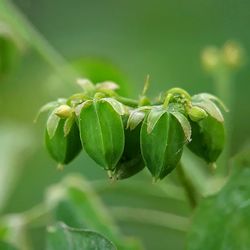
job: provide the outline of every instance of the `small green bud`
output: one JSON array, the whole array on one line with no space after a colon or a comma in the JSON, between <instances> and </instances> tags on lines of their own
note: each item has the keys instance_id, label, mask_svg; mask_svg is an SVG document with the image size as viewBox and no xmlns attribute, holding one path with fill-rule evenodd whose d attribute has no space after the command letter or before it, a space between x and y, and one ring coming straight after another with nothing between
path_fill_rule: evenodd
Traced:
<instances>
[{"instance_id":1,"label":"small green bud","mask_svg":"<svg viewBox=\"0 0 250 250\"><path fill-rule=\"evenodd\" d=\"M62 119L70 117L73 111L71 107L67 105L63 104L64 105L60 105L55 111L55 114L61 118L64 118Z\"/></svg>"},{"instance_id":2,"label":"small green bud","mask_svg":"<svg viewBox=\"0 0 250 250\"><path fill-rule=\"evenodd\" d=\"M207 115L206 111L201 108L197 106L194 106L188 110L188 114L190 119L195 122L198 122L202 120L207 117Z\"/></svg>"}]
</instances>

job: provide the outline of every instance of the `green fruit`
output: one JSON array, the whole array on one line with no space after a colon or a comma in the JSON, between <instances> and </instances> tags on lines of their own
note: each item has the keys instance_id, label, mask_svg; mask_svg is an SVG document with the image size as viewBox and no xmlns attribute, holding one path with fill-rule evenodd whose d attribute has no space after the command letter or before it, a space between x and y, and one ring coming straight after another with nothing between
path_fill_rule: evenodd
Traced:
<instances>
[{"instance_id":1,"label":"green fruit","mask_svg":"<svg viewBox=\"0 0 250 250\"><path fill-rule=\"evenodd\" d=\"M83 147L91 158L98 164L106 170L113 171L121 157L124 149L124 129L122 121L121 116L113 107L109 102L103 99L95 99L92 101L87 101L85 105L82 108L79 115L79 119L80 135Z\"/></svg>"},{"instance_id":2,"label":"green fruit","mask_svg":"<svg viewBox=\"0 0 250 250\"><path fill-rule=\"evenodd\" d=\"M122 156L117 165L115 170L114 177L116 179L123 179L128 178L136 174L142 170L145 166L145 165L142 158L140 147L140 134L141 124L139 124L136 128L132 130L128 128L124 130L125 138L125 145L124 150ZM127 119L124 119L124 127L126 127L127 121Z\"/></svg>"},{"instance_id":3,"label":"green fruit","mask_svg":"<svg viewBox=\"0 0 250 250\"><path fill-rule=\"evenodd\" d=\"M45 141L47 149L49 153L54 160L60 164L67 164L71 162L78 154L81 150L82 147L81 144L78 126L77 126L76 122L74 122L68 134L65 137L64 127L66 119L60 119L60 120L52 138L49 136L48 129L46 129L45 134Z\"/></svg>"},{"instance_id":4,"label":"green fruit","mask_svg":"<svg viewBox=\"0 0 250 250\"><path fill-rule=\"evenodd\" d=\"M198 156L204 159L207 163L211 163L215 162L221 153L223 149L225 141L225 136L224 123L219 121L212 117L213 116L208 115L208 116L199 122L198 123L194 122L191 121L192 133L192 139L188 146L189 149Z\"/></svg>"},{"instance_id":5,"label":"green fruit","mask_svg":"<svg viewBox=\"0 0 250 250\"><path fill-rule=\"evenodd\" d=\"M164 178L168 174L174 169L180 160L185 142L185 137L183 129L180 123L174 115L163 110L152 109L147 117L144 121L142 125L141 132L141 150L143 158L147 168L148 168L155 180Z\"/></svg>"}]
</instances>

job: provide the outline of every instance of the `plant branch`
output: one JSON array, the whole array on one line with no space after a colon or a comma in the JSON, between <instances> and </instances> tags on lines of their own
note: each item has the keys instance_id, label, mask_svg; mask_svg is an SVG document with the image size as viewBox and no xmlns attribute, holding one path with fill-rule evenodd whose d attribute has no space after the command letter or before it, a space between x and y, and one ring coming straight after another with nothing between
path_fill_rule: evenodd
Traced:
<instances>
[{"instance_id":1,"label":"plant branch","mask_svg":"<svg viewBox=\"0 0 250 250\"><path fill-rule=\"evenodd\" d=\"M74 83L77 77L77 73L74 69L61 54L56 51L51 45L37 30L19 10L16 6L9 1L5 0L0 0L0 17L9 24L15 33L26 43L37 51L55 70L66 82L70 83ZM76 84L71 84L76 86Z\"/></svg>"},{"instance_id":2,"label":"plant branch","mask_svg":"<svg viewBox=\"0 0 250 250\"><path fill-rule=\"evenodd\" d=\"M120 96L116 95L118 96L114 96L114 98L125 105L132 107L138 107L139 103L139 101L133 99L127 98Z\"/></svg>"}]
</instances>

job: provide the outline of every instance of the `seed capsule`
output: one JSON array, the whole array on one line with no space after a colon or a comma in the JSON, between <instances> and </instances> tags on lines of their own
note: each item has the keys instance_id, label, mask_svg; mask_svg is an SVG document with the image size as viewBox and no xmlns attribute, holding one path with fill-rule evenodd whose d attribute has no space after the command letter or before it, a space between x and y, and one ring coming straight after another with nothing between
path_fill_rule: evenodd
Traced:
<instances>
[{"instance_id":1,"label":"seed capsule","mask_svg":"<svg viewBox=\"0 0 250 250\"><path fill-rule=\"evenodd\" d=\"M60 119L58 124L55 130L53 137L50 137L49 132L48 134L48 130L46 127L45 136L45 143L48 151L51 156L54 160L60 164L67 164L73 160L78 154L82 148L80 139L79 130L77 125L75 121L73 124L70 130L66 136L65 135L64 131L64 127L66 120L64 119Z\"/></svg>"},{"instance_id":2,"label":"seed capsule","mask_svg":"<svg viewBox=\"0 0 250 250\"><path fill-rule=\"evenodd\" d=\"M155 180L164 178L168 174L175 168L179 161L181 157L184 143L185 143L185 136L181 125L175 116L165 111L152 109L148 116L144 121L142 125L141 132L141 150L143 158L147 168L148 168Z\"/></svg>"},{"instance_id":3,"label":"seed capsule","mask_svg":"<svg viewBox=\"0 0 250 250\"><path fill-rule=\"evenodd\" d=\"M225 141L225 137L224 124L223 122L220 122L211 116L209 114L208 116L199 122L198 123L194 122L191 121L192 133L192 141L188 144L188 148L194 153L198 156L204 159L207 163L211 163L215 162L221 153L223 149Z\"/></svg>"},{"instance_id":4,"label":"seed capsule","mask_svg":"<svg viewBox=\"0 0 250 250\"><path fill-rule=\"evenodd\" d=\"M124 129L122 121L121 116L113 107L108 100L100 99L95 100L87 102L80 111L79 118L80 135L83 146L90 157L98 164L102 166L105 170L109 170L113 171L121 157L124 147Z\"/></svg>"},{"instance_id":5,"label":"seed capsule","mask_svg":"<svg viewBox=\"0 0 250 250\"><path fill-rule=\"evenodd\" d=\"M125 118L124 119L124 127L127 129L124 129L125 139L125 145L124 150L122 156L117 165L115 169L114 176L115 179L123 179L128 178L136 174L142 170L145 166L145 165L142 158L140 147L140 136L141 122L135 129L131 130L130 128L126 128L127 121L127 117Z\"/></svg>"}]
</instances>

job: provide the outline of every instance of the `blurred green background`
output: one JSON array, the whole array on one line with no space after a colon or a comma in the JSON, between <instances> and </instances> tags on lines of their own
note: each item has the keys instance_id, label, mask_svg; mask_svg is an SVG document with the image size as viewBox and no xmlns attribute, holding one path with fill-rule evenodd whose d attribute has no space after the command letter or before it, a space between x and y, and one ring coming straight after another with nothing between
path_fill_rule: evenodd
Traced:
<instances>
[{"instance_id":1,"label":"blurred green background","mask_svg":"<svg viewBox=\"0 0 250 250\"><path fill-rule=\"evenodd\" d=\"M127 95L137 97L142 89L146 75L150 73L150 95L154 96L160 92L174 86L182 87L191 93L208 92L216 94L212 79L203 71L200 61L200 52L208 45L222 46L227 40L232 39L243 45L247 55L250 50L250 34L247 29L250 19L250 2L246 0L235 1L231 0L223 1L212 0L204 1L193 0L187 1L165 1L161 0L151 1L119 1L47 0L40 1L32 0L14 0L12 1L28 20L62 56L82 69L82 76L95 77L95 67L104 67L103 73L95 81L111 76L121 84L121 91ZM43 146L44 116L35 126L32 122L39 107L43 104L58 97L72 94L75 90L74 82L66 79L57 71L32 47L27 46L23 56L18 62L10 75L0 80L0 157L0 167L13 169L13 173L2 174L2 182L7 182L9 187L7 191L1 191L0 197L5 203L1 213L12 213L26 210L42 200L46 189L50 184L55 183L70 172L79 172L92 181L106 179L106 175L84 152L62 172L57 171L54 163L49 157ZM249 105L250 83L249 65L247 62L240 72L235 75L233 94L234 98L230 113L232 118L233 146L231 154L235 154L243 145L248 143L250 131L249 121L250 113ZM190 213L188 205L184 202L166 198L162 195L150 197L146 194L124 190L118 186L98 191L107 206L127 206L150 208L186 216ZM149 225L126 219L118 218L118 222L125 234L140 238L147 249L185 249L185 236L184 232L157 225ZM142 173L132 179L145 182L153 193L157 189L146 174Z\"/></svg>"}]
</instances>

